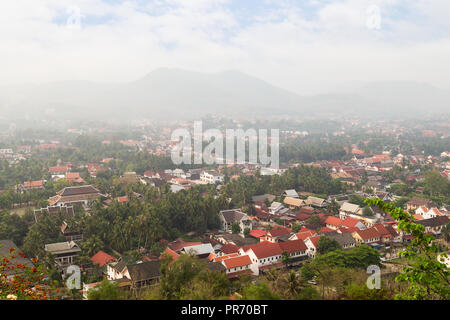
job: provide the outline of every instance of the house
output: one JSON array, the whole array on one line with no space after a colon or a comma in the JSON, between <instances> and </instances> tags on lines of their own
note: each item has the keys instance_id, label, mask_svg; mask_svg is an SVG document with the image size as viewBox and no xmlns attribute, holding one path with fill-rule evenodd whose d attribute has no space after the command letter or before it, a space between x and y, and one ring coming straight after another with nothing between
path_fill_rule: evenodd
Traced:
<instances>
[{"instance_id":1,"label":"house","mask_svg":"<svg viewBox=\"0 0 450 320\"><path fill-rule=\"evenodd\" d=\"M248 216L248 215L237 209L232 209L234 210L223 210L219 212L219 217L222 223L222 227L224 231L231 231L231 227L234 222L238 223L240 227L240 233L244 232L245 228L250 228L248 229L252 230L252 224L251 220Z\"/></svg>"},{"instance_id":2,"label":"house","mask_svg":"<svg viewBox=\"0 0 450 320\"><path fill-rule=\"evenodd\" d=\"M234 278L238 277L243 274L253 274L252 270L251 269L252 262L249 256L247 255L244 255L240 256L230 257L226 259L222 259L221 262L225 267L228 278Z\"/></svg>"},{"instance_id":3,"label":"house","mask_svg":"<svg viewBox=\"0 0 450 320\"><path fill-rule=\"evenodd\" d=\"M284 204L288 205L290 209L294 209L299 208L306 205L306 204L305 200L300 199L291 197L285 197L285 199L283 201Z\"/></svg>"},{"instance_id":4,"label":"house","mask_svg":"<svg viewBox=\"0 0 450 320\"><path fill-rule=\"evenodd\" d=\"M224 180L224 175L218 173L214 171L203 171L200 175L200 180L203 182L210 184L222 183Z\"/></svg>"},{"instance_id":5,"label":"house","mask_svg":"<svg viewBox=\"0 0 450 320\"><path fill-rule=\"evenodd\" d=\"M167 247L161 254L159 259L162 260L164 256L169 256L171 258L171 262L169 263L172 263L178 259L180 255L176 252L168 247Z\"/></svg>"},{"instance_id":6,"label":"house","mask_svg":"<svg viewBox=\"0 0 450 320\"><path fill-rule=\"evenodd\" d=\"M226 233L226 234L217 235L216 238L217 241L225 245L228 244L233 244L239 247L256 244L260 242L259 240L252 237L244 237L243 235L239 234ZM222 248L219 250L222 250L223 246Z\"/></svg>"},{"instance_id":7,"label":"house","mask_svg":"<svg viewBox=\"0 0 450 320\"><path fill-rule=\"evenodd\" d=\"M443 227L450 223L450 217L446 216L438 216L433 218L416 221L417 224L422 224L425 228L425 232L429 233L433 233L435 235L440 235Z\"/></svg>"},{"instance_id":8,"label":"house","mask_svg":"<svg viewBox=\"0 0 450 320\"><path fill-rule=\"evenodd\" d=\"M336 240L339 244L344 250L352 248L356 246L356 242L355 240L350 233L342 233L342 234L335 232L330 232L325 235L325 236L331 239Z\"/></svg>"},{"instance_id":9,"label":"house","mask_svg":"<svg viewBox=\"0 0 450 320\"><path fill-rule=\"evenodd\" d=\"M350 228L357 228L361 230L366 229L366 225L359 220L351 217L348 217L342 221L341 226L341 227Z\"/></svg>"},{"instance_id":10,"label":"house","mask_svg":"<svg viewBox=\"0 0 450 320\"><path fill-rule=\"evenodd\" d=\"M281 260L282 258L283 251L278 243L263 242L250 246L242 247L239 251L241 255L248 255L252 261L251 269L254 275L259 275L263 271L267 269L274 268L278 268L284 266Z\"/></svg>"},{"instance_id":11,"label":"house","mask_svg":"<svg viewBox=\"0 0 450 320\"><path fill-rule=\"evenodd\" d=\"M339 218L343 220L350 214L357 215L361 213L361 209L359 205L353 204L348 202L344 202L341 207L339 211Z\"/></svg>"},{"instance_id":12,"label":"house","mask_svg":"<svg viewBox=\"0 0 450 320\"><path fill-rule=\"evenodd\" d=\"M78 256L81 251L80 247L73 241L62 242L56 243L46 244L44 250L49 253L53 255L56 263L61 267L70 265L74 263L74 259Z\"/></svg>"},{"instance_id":13,"label":"house","mask_svg":"<svg viewBox=\"0 0 450 320\"><path fill-rule=\"evenodd\" d=\"M88 205L96 200L101 198L101 194L99 190L94 187L90 185L82 186L67 187L58 192L57 192L56 196L49 198L50 206L65 206L69 204L77 204Z\"/></svg>"},{"instance_id":14,"label":"house","mask_svg":"<svg viewBox=\"0 0 450 320\"><path fill-rule=\"evenodd\" d=\"M161 276L160 270L161 264L161 260L147 261L134 264L127 264L122 260L115 262L111 262L107 264L107 276L108 280L114 280L120 283L121 287L132 289L144 287L158 283Z\"/></svg>"},{"instance_id":15,"label":"house","mask_svg":"<svg viewBox=\"0 0 450 320\"><path fill-rule=\"evenodd\" d=\"M189 246L198 245L203 243L201 242L188 242L181 238L179 238L167 244L167 247L174 251L178 253L180 253L183 248Z\"/></svg>"},{"instance_id":16,"label":"house","mask_svg":"<svg viewBox=\"0 0 450 320\"><path fill-rule=\"evenodd\" d=\"M70 172L70 167L66 165L67 166L58 166L50 167L49 170L50 175L51 173L51 177L52 179L59 178L65 178L66 173L69 172Z\"/></svg>"},{"instance_id":17,"label":"house","mask_svg":"<svg viewBox=\"0 0 450 320\"><path fill-rule=\"evenodd\" d=\"M250 231L249 236L259 240L261 239L265 239L266 235L267 234L265 230L258 229L254 229Z\"/></svg>"},{"instance_id":18,"label":"house","mask_svg":"<svg viewBox=\"0 0 450 320\"><path fill-rule=\"evenodd\" d=\"M79 241L83 240L83 233L79 230L69 228L69 227L66 221L63 221L62 226L61 224L60 230L62 234L68 242L73 241Z\"/></svg>"},{"instance_id":19,"label":"house","mask_svg":"<svg viewBox=\"0 0 450 320\"><path fill-rule=\"evenodd\" d=\"M318 232L318 234L322 234L321 235L332 232L336 232L336 230L328 228L329 227L322 227Z\"/></svg>"},{"instance_id":20,"label":"house","mask_svg":"<svg viewBox=\"0 0 450 320\"><path fill-rule=\"evenodd\" d=\"M406 204L406 208L408 211L411 210L415 210L422 206L429 208L434 207L436 207L436 205L432 200L424 198L418 197L412 197Z\"/></svg>"},{"instance_id":21,"label":"house","mask_svg":"<svg viewBox=\"0 0 450 320\"><path fill-rule=\"evenodd\" d=\"M121 279L125 277L126 269L126 262L120 259L117 261L108 263L107 266L107 279L110 280L117 280Z\"/></svg>"},{"instance_id":22,"label":"house","mask_svg":"<svg viewBox=\"0 0 450 320\"><path fill-rule=\"evenodd\" d=\"M68 220L74 216L74 211L73 206L49 206L46 208L36 209L33 211L34 217L36 223L38 222L40 218L47 214L54 218L59 217L63 218L64 220Z\"/></svg>"},{"instance_id":23,"label":"house","mask_svg":"<svg viewBox=\"0 0 450 320\"><path fill-rule=\"evenodd\" d=\"M280 227L275 227L270 230L266 232L265 240L274 243L276 242L287 241L291 235L291 230L287 228L282 227L278 226Z\"/></svg>"},{"instance_id":24,"label":"house","mask_svg":"<svg viewBox=\"0 0 450 320\"><path fill-rule=\"evenodd\" d=\"M343 220L333 216L328 216L325 221L326 227L336 230L341 227Z\"/></svg>"},{"instance_id":25,"label":"house","mask_svg":"<svg viewBox=\"0 0 450 320\"><path fill-rule=\"evenodd\" d=\"M21 188L23 191L27 191L35 189L44 189L44 185L45 181L43 180L39 180L35 181L25 181Z\"/></svg>"},{"instance_id":26,"label":"house","mask_svg":"<svg viewBox=\"0 0 450 320\"><path fill-rule=\"evenodd\" d=\"M319 198L317 197L309 196L306 200L306 204L315 208L324 208L326 205L326 199Z\"/></svg>"},{"instance_id":27,"label":"house","mask_svg":"<svg viewBox=\"0 0 450 320\"><path fill-rule=\"evenodd\" d=\"M97 265L102 268L107 264L111 262L116 262L117 260L116 258L100 250L94 255L90 258L93 264Z\"/></svg>"},{"instance_id":28,"label":"house","mask_svg":"<svg viewBox=\"0 0 450 320\"><path fill-rule=\"evenodd\" d=\"M155 261L150 261L129 265L126 266L128 272L124 275L129 278L131 282L131 288L133 289L145 287L153 285L159 283L161 275L160 271L161 263L160 259Z\"/></svg>"},{"instance_id":29,"label":"house","mask_svg":"<svg viewBox=\"0 0 450 320\"><path fill-rule=\"evenodd\" d=\"M202 244L186 246L181 249L181 253L183 253L193 255L198 257L199 258L204 258L208 257L210 253L214 253L214 249L210 243L202 243Z\"/></svg>"},{"instance_id":30,"label":"house","mask_svg":"<svg viewBox=\"0 0 450 320\"><path fill-rule=\"evenodd\" d=\"M447 215L447 214L443 212L436 208L431 208L423 215L424 219L428 219L433 218L440 216L444 216Z\"/></svg>"},{"instance_id":31,"label":"house","mask_svg":"<svg viewBox=\"0 0 450 320\"><path fill-rule=\"evenodd\" d=\"M307 238L315 236L317 233L313 230L309 229L305 227L302 227L298 232L290 236L289 240L296 240L300 239L305 241Z\"/></svg>"},{"instance_id":32,"label":"house","mask_svg":"<svg viewBox=\"0 0 450 320\"><path fill-rule=\"evenodd\" d=\"M284 254L285 251L288 257L288 264L292 266L292 265L296 265L303 260L309 255L307 254L308 248L302 239L298 239L296 240L281 242L279 244L280 248L281 248Z\"/></svg>"},{"instance_id":33,"label":"house","mask_svg":"<svg viewBox=\"0 0 450 320\"><path fill-rule=\"evenodd\" d=\"M304 242L307 247L307 253L309 257L313 258L316 256L320 237L319 235L317 235L310 237L306 238L306 239Z\"/></svg>"},{"instance_id":34,"label":"house","mask_svg":"<svg viewBox=\"0 0 450 320\"><path fill-rule=\"evenodd\" d=\"M228 255L230 254L234 254L238 252L240 247L232 243L227 243L221 247L219 251L218 256Z\"/></svg>"},{"instance_id":35,"label":"house","mask_svg":"<svg viewBox=\"0 0 450 320\"><path fill-rule=\"evenodd\" d=\"M289 190L285 190L282 195L282 196L294 198L299 198L299 196L296 190L295 189L291 189Z\"/></svg>"},{"instance_id":36,"label":"house","mask_svg":"<svg viewBox=\"0 0 450 320\"><path fill-rule=\"evenodd\" d=\"M84 181L81 177L79 173L80 172L68 172L67 174L66 172L65 178L68 182L70 184L78 183L79 184L84 183Z\"/></svg>"},{"instance_id":37,"label":"house","mask_svg":"<svg viewBox=\"0 0 450 320\"><path fill-rule=\"evenodd\" d=\"M388 230L388 227L387 227L382 224L375 224L373 227L379 234L381 238L381 241L385 243L388 242L394 241L395 238L398 237L398 234L391 226Z\"/></svg>"},{"instance_id":38,"label":"house","mask_svg":"<svg viewBox=\"0 0 450 320\"><path fill-rule=\"evenodd\" d=\"M273 202L269 208L267 209L269 209L269 213L273 215L277 214L280 210L284 209L284 207L281 203L277 202Z\"/></svg>"},{"instance_id":39,"label":"house","mask_svg":"<svg viewBox=\"0 0 450 320\"><path fill-rule=\"evenodd\" d=\"M356 231L352 233L352 235L358 245L364 243L364 244L368 244L381 241L381 236L375 227L372 227L367 229L361 230L356 230Z\"/></svg>"},{"instance_id":40,"label":"house","mask_svg":"<svg viewBox=\"0 0 450 320\"><path fill-rule=\"evenodd\" d=\"M124 288L133 289L140 288L153 285L158 283L161 276L160 271L161 264L161 260L148 261L135 264L127 264L122 260L117 261L119 262L114 262L107 264L107 276L108 280L115 280L123 284L119 286Z\"/></svg>"}]
</instances>

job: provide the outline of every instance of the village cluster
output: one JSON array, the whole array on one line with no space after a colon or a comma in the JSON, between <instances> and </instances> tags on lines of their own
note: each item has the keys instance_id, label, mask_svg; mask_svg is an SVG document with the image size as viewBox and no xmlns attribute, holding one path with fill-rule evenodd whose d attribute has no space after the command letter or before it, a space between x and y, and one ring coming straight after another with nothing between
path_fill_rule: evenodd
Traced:
<instances>
[{"instance_id":1,"label":"village cluster","mask_svg":"<svg viewBox=\"0 0 450 320\"><path fill-rule=\"evenodd\" d=\"M212 270L223 272L231 279L238 278L244 274L256 277L272 269L290 268L316 256L320 239L325 236L336 241L345 251L365 243L380 251L382 262L398 258L398 254L414 237L410 234L406 234L398 229L396 220L389 215L379 210L350 202L350 195L356 195L364 198L377 197L387 202L392 202L402 198L391 191L390 185L404 181L388 181L383 174L392 170L394 166L402 168L425 166L435 167L443 178L450 179L450 152L446 151L439 156L419 154L392 154L388 151L369 155L354 144L347 152L352 156L347 160L314 161L304 165L324 169L330 176L352 187L364 181L361 190L324 197L308 192L291 189L279 194L263 194L252 196L253 214L245 213L242 207L217 212L221 224L220 228L201 235L202 241L189 241L179 238L174 241L160 240L164 248L160 256L145 254L138 263L128 264L117 254L99 251L90 258L92 263L102 268L103 277L116 282L124 289L139 288L159 283L161 262L167 257L174 261L184 254L189 254L205 260ZM45 188L46 183L64 179L69 184L47 199L49 206L32 209L36 223L44 213L51 215L63 215L68 221L75 213L75 207L80 206L89 215L93 203L100 201L105 208L114 202L125 203L130 202L130 197L142 199L143 195L136 193L115 197L110 194L104 194L96 187L87 183L80 174L80 170L87 170L90 178L95 178L101 173L112 169L107 165L115 158L105 158L96 163L62 163L49 167L44 179L32 181L22 181L15 186L15 192L24 193ZM300 165L290 163L275 169L255 164L213 166L195 169L183 169L179 168L156 171L147 170L140 174L133 172L124 172L120 177L120 182L127 184L141 183L158 189L168 185L174 194L198 185L214 185L218 191L228 182L243 176L254 176L283 175L288 169ZM440 238L442 229L450 222L450 206L437 204L425 197L414 197L404 204L404 209L412 214L417 223L425 226L426 232ZM59 228L66 241L46 244L44 250L51 254L62 275L66 276L67 267L73 264L82 250L79 244L83 239L83 234L77 230L72 230L65 221ZM36 146L24 145L0 150L0 156L12 165L42 150L56 150L60 141L43 141ZM123 145L157 155L168 155L175 141L166 141L151 147L146 147L147 136L142 141L120 140ZM410 187L423 179L422 170L414 169L407 171L406 182ZM7 248L18 248L11 240L1 240L1 253L6 255ZM101 283L82 283L83 296L87 299L87 291ZM281 132L286 135L304 136L308 133ZM32 261L21 257L22 264L32 265ZM418 187L415 191L418 195L423 193L423 187ZM225 169L231 170L232 174L225 173ZM107 146L112 141L103 141ZM317 218L313 224L311 217Z\"/></svg>"}]
</instances>

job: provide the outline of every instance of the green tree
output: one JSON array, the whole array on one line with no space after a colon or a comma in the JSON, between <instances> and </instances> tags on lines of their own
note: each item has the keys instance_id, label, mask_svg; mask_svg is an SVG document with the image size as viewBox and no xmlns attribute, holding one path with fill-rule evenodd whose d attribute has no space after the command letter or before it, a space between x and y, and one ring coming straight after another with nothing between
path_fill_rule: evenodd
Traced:
<instances>
[{"instance_id":1,"label":"green tree","mask_svg":"<svg viewBox=\"0 0 450 320\"><path fill-rule=\"evenodd\" d=\"M311 287L306 287L302 289L301 289L296 298L298 300L320 300L321 298L319 293L315 288Z\"/></svg>"},{"instance_id":2,"label":"green tree","mask_svg":"<svg viewBox=\"0 0 450 320\"><path fill-rule=\"evenodd\" d=\"M243 289L243 294L242 296L244 300L281 300L281 297L277 294L272 292L268 286L267 283L263 282L259 284L254 284L250 286Z\"/></svg>"},{"instance_id":3,"label":"green tree","mask_svg":"<svg viewBox=\"0 0 450 320\"><path fill-rule=\"evenodd\" d=\"M291 224L291 226L292 232L297 233L301 228L301 224L299 223L295 222Z\"/></svg>"},{"instance_id":4,"label":"green tree","mask_svg":"<svg viewBox=\"0 0 450 320\"><path fill-rule=\"evenodd\" d=\"M406 290L396 295L396 299L410 299L417 300L440 299L448 300L450 297L450 270L445 264L438 260L439 253L442 259L447 257L446 252L439 252L443 249L436 243L433 236L425 233L425 226L414 223L414 219L410 214L390 203L386 203L382 200L378 198L366 199L367 204L373 206L377 206L383 211L388 213L398 221L398 228L407 234L411 234L414 238L406 250L401 251L399 255L406 258L409 263L396 278L396 282L408 282Z\"/></svg>"},{"instance_id":5,"label":"green tree","mask_svg":"<svg viewBox=\"0 0 450 320\"><path fill-rule=\"evenodd\" d=\"M231 226L231 229L233 234L237 234L241 232L241 230L240 226L238 222L234 221Z\"/></svg>"},{"instance_id":6,"label":"green tree","mask_svg":"<svg viewBox=\"0 0 450 320\"><path fill-rule=\"evenodd\" d=\"M368 206L366 206L362 209L362 213L364 217L370 217L374 215L374 213L372 209Z\"/></svg>"},{"instance_id":7,"label":"green tree","mask_svg":"<svg viewBox=\"0 0 450 320\"><path fill-rule=\"evenodd\" d=\"M89 290L87 296L89 301L90 300L120 300L122 299L124 295L119 286L117 282L107 280L103 280L100 285L96 287Z\"/></svg>"},{"instance_id":8,"label":"green tree","mask_svg":"<svg viewBox=\"0 0 450 320\"><path fill-rule=\"evenodd\" d=\"M432 196L437 195L441 195L448 196L450 193L450 182L437 171L430 171L426 173L425 173L424 177L425 191L429 193Z\"/></svg>"},{"instance_id":9,"label":"green tree","mask_svg":"<svg viewBox=\"0 0 450 320\"><path fill-rule=\"evenodd\" d=\"M311 217L307 219L307 223L311 228L316 230L321 228L322 227L322 223L320 218L319 215L312 215Z\"/></svg>"},{"instance_id":10,"label":"green tree","mask_svg":"<svg viewBox=\"0 0 450 320\"><path fill-rule=\"evenodd\" d=\"M328 252L335 251L335 250L342 249L340 245L336 240L332 239L329 238L325 236L321 236L319 240L318 245L317 252L320 254L324 254Z\"/></svg>"}]
</instances>

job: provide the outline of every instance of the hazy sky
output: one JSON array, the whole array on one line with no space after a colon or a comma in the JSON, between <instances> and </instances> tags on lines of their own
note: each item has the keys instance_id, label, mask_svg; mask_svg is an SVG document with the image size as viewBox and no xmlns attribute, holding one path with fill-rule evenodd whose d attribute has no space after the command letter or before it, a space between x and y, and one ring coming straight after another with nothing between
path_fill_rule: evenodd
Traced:
<instances>
[{"instance_id":1,"label":"hazy sky","mask_svg":"<svg viewBox=\"0 0 450 320\"><path fill-rule=\"evenodd\" d=\"M444 0L258 0L138 0L132 1L110 0L2 0L0 4L0 84L53 81L58 80L88 80L102 82L134 80L159 67L174 67L197 71L212 72L237 69L302 95L323 92L350 81L408 80L425 82L450 90L450 0Z\"/></svg>"}]
</instances>

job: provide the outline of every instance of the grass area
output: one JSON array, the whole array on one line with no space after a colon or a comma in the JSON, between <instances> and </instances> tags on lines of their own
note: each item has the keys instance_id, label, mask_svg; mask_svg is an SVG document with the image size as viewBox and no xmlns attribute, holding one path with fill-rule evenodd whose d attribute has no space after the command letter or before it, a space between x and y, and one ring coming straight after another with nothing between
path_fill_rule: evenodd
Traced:
<instances>
[{"instance_id":1,"label":"grass area","mask_svg":"<svg viewBox=\"0 0 450 320\"><path fill-rule=\"evenodd\" d=\"M10 214L15 214L21 216L23 216L25 213L27 209L31 209L32 210L36 208L34 206L30 206L28 207L24 207L20 208L12 209L9 210Z\"/></svg>"},{"instance_id":2,"label":"grass area","mask_svg":"<svg viewBox=\"0 0 450 320\"><path fill-rule=\"evenodd\" d=\"M202 238L198 238L192 237L186 235L182 235L181 238L186 241L189 242L202 242Z\"/></svg>"}]
</instances>

